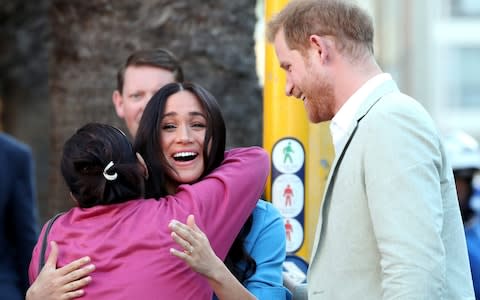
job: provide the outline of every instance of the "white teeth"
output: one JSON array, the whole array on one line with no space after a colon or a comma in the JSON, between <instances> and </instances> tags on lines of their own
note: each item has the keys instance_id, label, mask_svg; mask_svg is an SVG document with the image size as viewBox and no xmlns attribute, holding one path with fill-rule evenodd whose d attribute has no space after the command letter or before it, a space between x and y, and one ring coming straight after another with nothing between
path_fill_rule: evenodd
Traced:
<instances>
[{"instance_id":1,"label":"white teeth","mask_svg":"<svg viewBox=\"0 0 480 300\"><path fill-rule=\"evenodd\" d=\"M175 158L182 157L194 156L197 154L194 152L178 152L180 153L176 153L172 156Z\"/></svg>"}]
</instances>

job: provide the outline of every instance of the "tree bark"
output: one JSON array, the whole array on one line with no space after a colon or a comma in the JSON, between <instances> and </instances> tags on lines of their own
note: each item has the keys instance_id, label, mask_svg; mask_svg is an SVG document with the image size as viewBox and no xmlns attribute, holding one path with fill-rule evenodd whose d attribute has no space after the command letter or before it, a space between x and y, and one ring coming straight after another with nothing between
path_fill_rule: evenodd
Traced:
<instances>
[{"instance_id":1,"label":"tree bark","mask_svg":"<svg viewBox=\"0 0 480 300\"><path fill-rule=\"evenodd\" d=\"M80 126L90 121L103 122L116 125L126 130L122 122L116 117L110 96L115 88L116 71L133 50L162 47L169 49L177 55L182 63L187 80L199 83L214 94L222 107L227 125L227 146L261 144L262 97L255 69L254 36L256 0L234 1L230 0L202 1L174 0L117 0L113 1L101 0L90 1L76 0L52 0L49 17L52 33L51 39L49 86L52 115L50 175L50 193L46 202L47 208L43 220L58 211L67 209L72 206L59 171L59 163L63 143Z\"/></svg>"}]
</instances>

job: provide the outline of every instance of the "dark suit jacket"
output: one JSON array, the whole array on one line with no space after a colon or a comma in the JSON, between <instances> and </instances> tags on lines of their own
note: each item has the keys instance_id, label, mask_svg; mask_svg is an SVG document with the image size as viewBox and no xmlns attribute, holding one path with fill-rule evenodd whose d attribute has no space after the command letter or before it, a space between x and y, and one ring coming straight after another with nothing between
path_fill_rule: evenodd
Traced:
<instances>
[{"instance_id":1,"label":"dark suit jacket","mask_svg":"<svg viewBox=\"0 0 480 300\"><path fill-rule=\"evenodd\" d=\"M2 299L24 299L26 290L28 286L28 268L33 248L37 240L38 232L37 211L36 207L34 177L34 165L30 148L5 134L0 133L0 294Z\"/></svg>"}]
</instances>

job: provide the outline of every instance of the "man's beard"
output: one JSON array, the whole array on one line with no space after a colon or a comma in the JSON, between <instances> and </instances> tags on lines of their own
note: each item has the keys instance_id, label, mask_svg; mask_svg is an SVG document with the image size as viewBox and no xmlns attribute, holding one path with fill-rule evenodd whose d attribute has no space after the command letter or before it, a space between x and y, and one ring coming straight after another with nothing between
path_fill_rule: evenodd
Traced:
<instances>
[{"instance_id":1,"label":"man's beard","mask_svg":"<svg viewBox=\"0 0 480 300\"><path fill-rule=\"evenodd\" d=\"M311 122L316 123L327 121L332 119L334 115L334 110L335 98L333 88L333 86L324 78L315 77L310 83L311 89L305 90L304 94L306 95L305 106L310 107L307 111Z\"/></svg>"}]
</instances>

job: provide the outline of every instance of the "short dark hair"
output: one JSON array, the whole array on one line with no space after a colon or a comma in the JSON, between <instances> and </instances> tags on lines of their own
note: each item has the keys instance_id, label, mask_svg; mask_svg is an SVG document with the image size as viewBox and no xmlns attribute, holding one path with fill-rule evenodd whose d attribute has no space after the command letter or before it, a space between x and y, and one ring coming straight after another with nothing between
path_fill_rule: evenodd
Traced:
<instances>
[{"instance_id":1,"label":"short dark hair","mask_svg":"<svg viewBox=\"0 0 480 300\"><path fill-rule=\"evenodd\" d=\"M142 197L144 192L144 181L143 170L129 141L123 132L113 126L97 123L89 123L76 131L64 144L61 162L61 171L65 181L80 207L85 208L101 205L118 203ZM113 165L107 170L107 175L118 174L114 180L108 180L104 174L104 170L111 161Z\"/></svg>"},{"instance_id":2,"label":"short dark hair","mask_svg":"<svg viewBox=\"0 0 480 300\"><path fill-rule=\"evenodd\" d=\"M166 85L156 92L147 105L140 121L134 144L134 149L143 156L148 163L149 172L150 176L147 182L146 192L148 197L158 198L166 194L164 183L167 176L165 172L170 167L166 160L161 147L161 124L165 109L166 102L170 96L180 91L185 90L189 91L195 95L205 110L207 122L207 127L203 152L204 162L205 168L200 178L208 174L221 164L224 158L225 145L226 141L226 126L218 103L213 95L199 85L194 83L171 83ZM211 144L209 151L209 143Z\"/></svg>"},{"instance_id":3,"label":"short dark hair","mask_svg":"<svg viewBox=\"0 0 480 300\"><path fill-rule=\"evenodd\" d=\"M133 52L127 59L125 63L119 70L117 74L117 90L121 93L123 92L124 78L126 69L130 66L149 66L168 70L172 72L176 82L184 82L184 77L182 68L176 56L166 49L158 48L159 49L145 50L141 50Z\"/></svg>"}]
</instances>

